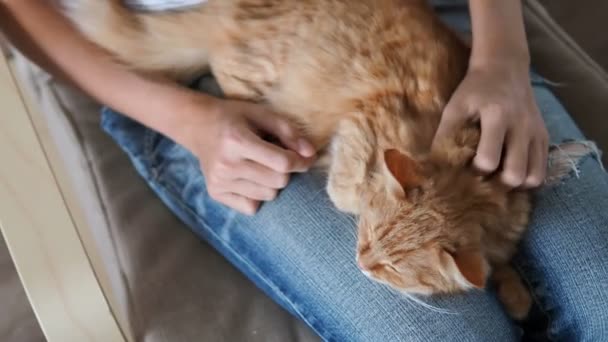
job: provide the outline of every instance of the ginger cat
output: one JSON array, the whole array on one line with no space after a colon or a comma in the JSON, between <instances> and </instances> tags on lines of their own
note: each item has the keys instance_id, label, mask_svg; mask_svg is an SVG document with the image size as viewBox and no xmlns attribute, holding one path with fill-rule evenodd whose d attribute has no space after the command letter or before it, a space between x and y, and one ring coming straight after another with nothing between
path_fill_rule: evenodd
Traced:
<instances>
[{"instance_id":1,"label":"ginger cat","mask_svg":"<svg viewBox=\"0 0 608 342\"><path fill-rule=\"evenodd\" d=\"M511 191L497 181L476 175L468 166L479 138L478 126L465 127L455 136L430 152L430 145L444 106L467 70L469 48L450 31L423 0L210 0L204 5L186 10L158 14L129 12L118 0L66 0L66 12L85 35L114 54L124 63L143 72L158 73L181 79L211 70L227 97L267 103L301 126L320 152L327 147L330 160L327 192L338 209L359 216L357 259L362 272L405 293L426 294L461 292L471 288L483 289L492 274L500 297L510 315L517 319L525 318L532 300L518 275L508 264L529 218L530 200L527 192Z\"/></svg>"}]
</instances>

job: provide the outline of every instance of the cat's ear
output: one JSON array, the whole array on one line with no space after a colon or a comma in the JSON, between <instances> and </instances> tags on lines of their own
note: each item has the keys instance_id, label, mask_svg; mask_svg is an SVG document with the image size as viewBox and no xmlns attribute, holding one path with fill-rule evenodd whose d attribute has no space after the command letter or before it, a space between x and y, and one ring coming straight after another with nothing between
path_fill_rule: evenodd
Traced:
<instances>
[{"instance_id":1,"label":"cat's ear","mask_svg":"<svg viewBox=\"0 0 608 342\"><path fill-rule=\"evenodd\" d=\"M456 280L459 284L465 288L472 288L482 289L485 287L487 278L489 273L489 267L487 262L480 250L463 250L452 253L442 249L440 256L443 268L452 279Z\"/></svg>"},{"instance_id":2,"label":"cat's ear","mask_svg":"<svg viewBox=\"0 0 608 342\"><path fill-rule=\"evenodd\" d=\"M387 174L389 191L394 194L405 198L413 190L419 187L422 182L422 177L420 176L418 163L408 156L395 149L389 149L384 152L385 170Z\"/></svg>"}]
</instances>

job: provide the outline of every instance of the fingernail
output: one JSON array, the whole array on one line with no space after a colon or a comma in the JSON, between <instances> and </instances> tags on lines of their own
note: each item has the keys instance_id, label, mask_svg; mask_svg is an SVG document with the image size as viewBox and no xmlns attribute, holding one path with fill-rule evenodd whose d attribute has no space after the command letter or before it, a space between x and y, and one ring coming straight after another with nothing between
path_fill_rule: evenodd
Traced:
<instances>
[{"instance_id":1,"label":"fingernail","mask_svg":"<svg viewBox=\"0 0 608 342\"><path fill-rule=\"evenodd\" d=\"M311 143L306 140L302 138L301 137L298 141L298 143L299 153L304 157L310 157L314 155L316 151L315 150Z\"/></svg>"}]
</instances>

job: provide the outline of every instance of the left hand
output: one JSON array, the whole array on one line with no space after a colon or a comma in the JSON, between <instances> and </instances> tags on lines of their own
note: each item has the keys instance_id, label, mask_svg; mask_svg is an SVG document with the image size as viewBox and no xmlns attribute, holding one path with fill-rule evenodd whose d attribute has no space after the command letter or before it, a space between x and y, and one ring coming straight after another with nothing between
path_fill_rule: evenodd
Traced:
<instances>
[{"instance_id":1,"label":"left hand","mask_svg":"<svg viewBox=\"0 0 608 342\"><path fill-rule=\"evenodd\" d=\"M476 168L487 174L493 173L502 165L500 176L503 183L513 188L520 187L530 188L539 186L543 182L546 170L548 149L548 134L542 117L535 101L529 77L527 66L516 65L509 61L496 61L491 64L469 68L466 76L449 101L444 111L435 139L437 141L462 126L465 120L479 120L481 127L481 137L473 163Z\"/></svg>"}]
</instances>

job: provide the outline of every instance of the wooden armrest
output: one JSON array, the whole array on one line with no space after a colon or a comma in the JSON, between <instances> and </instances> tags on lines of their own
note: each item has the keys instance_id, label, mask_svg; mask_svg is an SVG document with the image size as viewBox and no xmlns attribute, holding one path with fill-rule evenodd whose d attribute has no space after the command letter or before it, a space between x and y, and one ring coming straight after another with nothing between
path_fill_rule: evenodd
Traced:
<instances>
[{"instance_id":1,"label":"wooden armrest","mask_svg":"<svg viewBox=\"0 0 608 342\"><path fill-rule=\"evenodd\" d=\"M120 329L96 277L69 211L62 196L61 190L50 167L26 106L11 73L4 55L0 54L0 227L34 312L48 341L97 341L101 342L126 340Z\"/></svg>"}]
</instances>

